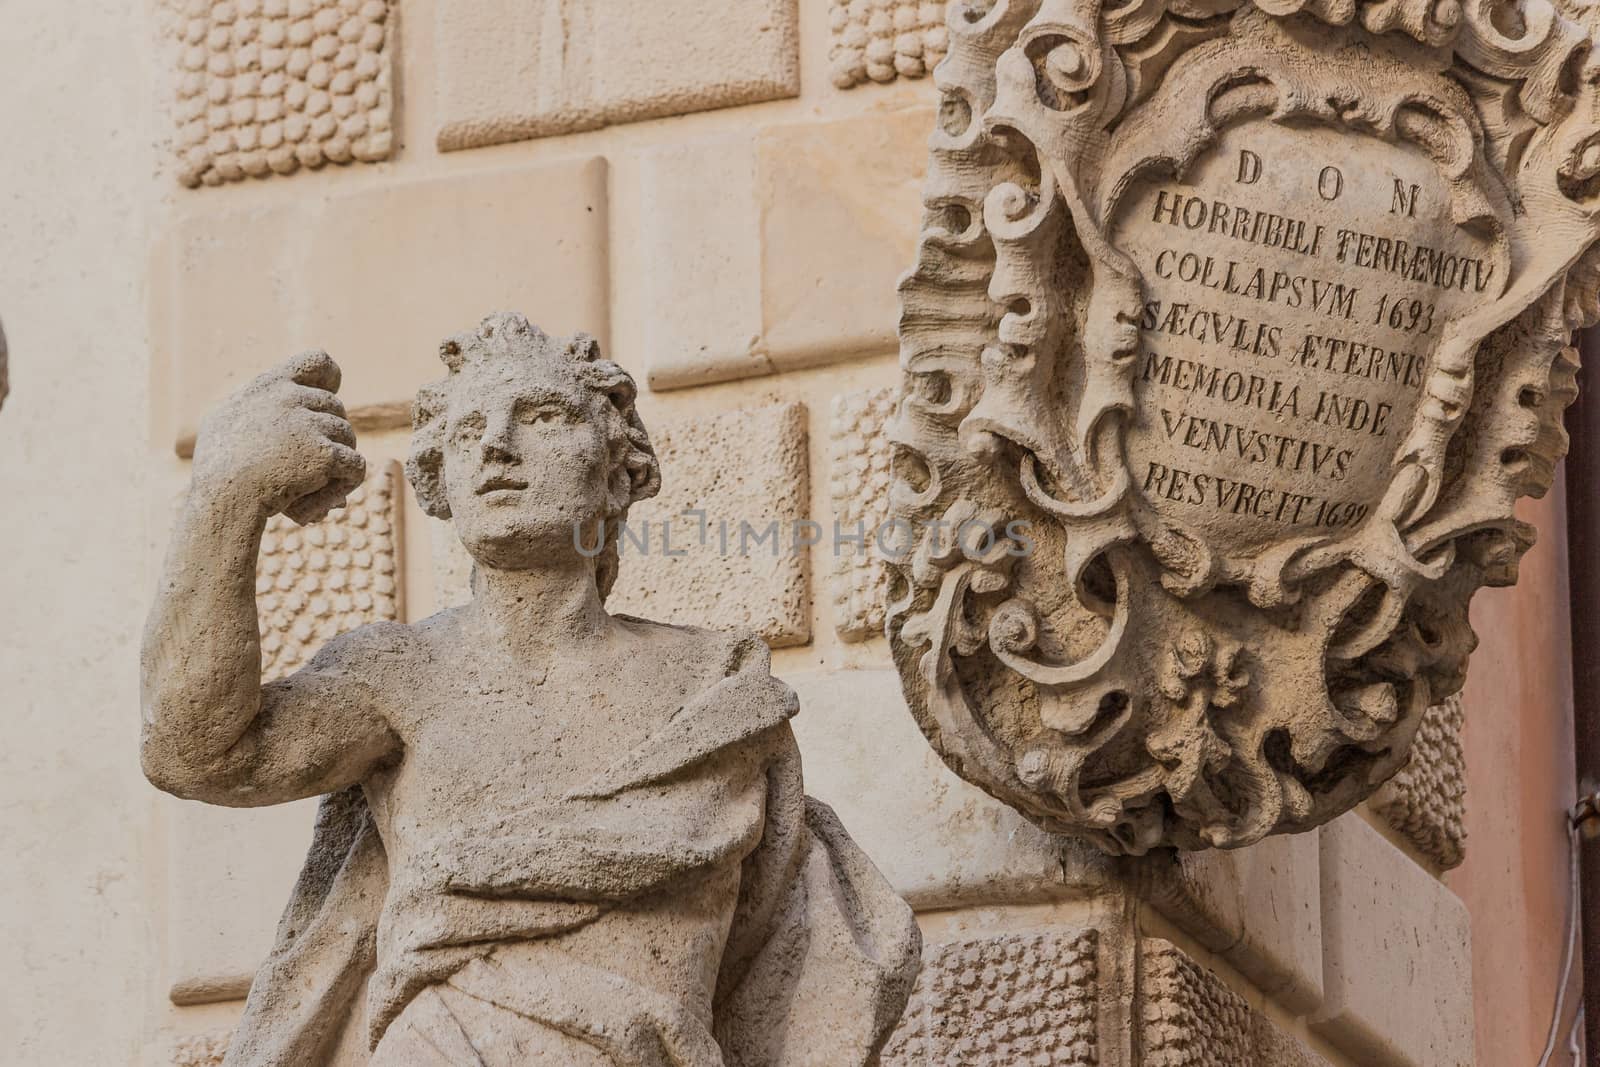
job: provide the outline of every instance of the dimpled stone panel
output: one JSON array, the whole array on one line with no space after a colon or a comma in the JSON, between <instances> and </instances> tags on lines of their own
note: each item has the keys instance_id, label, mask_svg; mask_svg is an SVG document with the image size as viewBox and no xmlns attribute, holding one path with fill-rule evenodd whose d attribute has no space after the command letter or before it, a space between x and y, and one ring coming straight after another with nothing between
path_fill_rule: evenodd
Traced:
<instances>
[{"instance_id":1,"label":"dimpled stone panel","mask_svg":"<svg viewBox=\"0 0 1600 1067\"><path fill-rule=\"evenodd\" d=\"M301 166L384 160L391 155L390 6L381 0L168 0L179 65L176 116L180 182L191 187L294 172Z\"/></svg>"},{"instance_id":2,"label":"dimpled stone panel","mask_svg":"<svg viewBox=\"0 0 1600 1067\"><path fill-rule=\"evenodd\" d=\"M831 0L829 16L830 39L830 74L836 87L846 90L867 81L888 82L899 76L922 77L942 59L946 50L945 5L941 0Z\"/></svg>"},{"instance_id":3,"label":"dimpled stone panel","mask_svg":"<svg viewBox=\"0 0 1600 1067\"><path fill-rule=\"evenodd\" d=\"M621 577L607 604L610 609L673 624L754 631L776 648L809 642L809 550L795 544L809 505L806 410L802 404L789 403L700 416L648 428L663 472L660 495L633 506L619 545Z\"/></svg>"},{"instance_id":4,"label":"dimpled stone panel","mask_svg":"<svg viewBox=\"0 0 1600 1067\"><path fill-rule=\"evenodd\" d=\"M929 948L903 1021L884 1048L883 1067L1076 1067L1097 1064L1098 931L1092 929L1074 933L1045 931L955 942Z\"/></svg>"},{"instance_id":5,"label":"dimpled stone panel","mask_svg":"<svg viewBox=\"0 0 1600 1067\"><path fill-rule=\"evenodd\" d=\"M1177 947L1162 939L1146 938L1140 944L1142 1045L1141 1067L1328 1067L1327 1061L1273 1023Z\"/></svg>"},{"instance_id":6,"label":"dimpled stone panel","mask_svg":"<svg viewBox=\"0 0 1600 1067\"><path fill-rule=\"evenodd\" d=\"M833 553L831 587L837 633L846 640L860 640L881 633L883 628L886 573L882 558L874 547L874 536L887 517L891 451L883 432L896 407L896 389L887 388L839 395L832 399L830 426L830 491L835 521L847 537L863 531L868 540L863 546L841 538L828 542Z\"/></svg>"},{"instance_id":7,"label":"dimpled stone panel","mask_svg":"<svg viewBox=\"0 0 1600 1067\"><path fill-rule=\"evenodd\" d=\"M256 588L264 679L283 677L305 664L330 638L368 623L398 620L400 592L397 583L397 546L401 507L397 463L384 465L348 496L346 504L322 521L303 528L281 515L269 519L258 559Z\"/></svg>"},{"instance_id":8,"label":"dimpled stone panel","mask_svg":"<svg viewBox=\"0 0 1600 1067\"><path fill-rule=\"evenodd\" d=\"M1442 870L1450 870L1464 861L1466 768L1462 737L1464 714L1459 694L1429 708L1422 719L1410 762L1373 797L1372 809Z\"/></svg>"},{"instance_id":9,"label":"dimpled stone panel","mask_svg":"<svg viewBox=\"0 0 1600 1067\"><path fill-rule=\"evenodd\" d=\"M1139 1017L1142 1024L1143 1067L1237 1067L1253 1063L1251 1010L1246 1002L1172 944L1154 938L1140 942L1141 991Z\"/></svg>"}]
</instances>

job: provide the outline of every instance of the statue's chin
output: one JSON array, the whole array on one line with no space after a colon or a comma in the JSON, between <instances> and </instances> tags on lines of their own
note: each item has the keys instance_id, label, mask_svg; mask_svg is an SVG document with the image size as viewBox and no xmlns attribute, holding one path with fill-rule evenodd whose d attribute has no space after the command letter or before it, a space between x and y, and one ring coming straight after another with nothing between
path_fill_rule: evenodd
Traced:
<instances>
[{"instance_id":1,"label":"statue's chin","mask_svg":"<svg viewBox=\"0 0 1600 1067\"><path fill-rule=\"evenodd\" d=\"M479 566L503 570L531 570L568 566L585 560L570 526L560 523L558 528L551 528L544 524L520 524L492 530L458 530L463 546Z\"/></svg>"}]
</instances>

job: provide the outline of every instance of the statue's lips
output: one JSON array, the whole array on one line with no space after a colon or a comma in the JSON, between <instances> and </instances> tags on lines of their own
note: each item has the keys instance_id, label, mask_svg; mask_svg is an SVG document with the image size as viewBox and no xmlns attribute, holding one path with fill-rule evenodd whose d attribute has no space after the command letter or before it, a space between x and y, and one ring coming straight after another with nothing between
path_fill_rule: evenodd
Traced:
<instances>
[{"instance_id":1,"label":"statue's lips","mask_svg":"<svg viewBox=\"0 0 1600 1067\"><path fill-rule=\"evenodd\" d=\"M501 475L488 478L479 483L475 490L476 495L491 497L523 491L527 489L528 485L525 481Z\"/></svg>"}]
</instances>

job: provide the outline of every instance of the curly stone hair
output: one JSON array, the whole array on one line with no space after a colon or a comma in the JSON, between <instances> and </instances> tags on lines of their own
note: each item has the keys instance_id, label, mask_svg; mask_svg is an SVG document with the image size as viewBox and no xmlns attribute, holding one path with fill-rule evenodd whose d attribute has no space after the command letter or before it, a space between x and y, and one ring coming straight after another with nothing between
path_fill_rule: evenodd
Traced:
<instances>
[{"instance_id":1,"label":"curly stone hair","mask_svg":"<svg viewBox=\"0 0 1600 1067\"><path fill-rule=\"evenodd\" d=\"M439 355L450 371L446 379L420 388L413 409L413 435L405 471L426 514L443 520L451 517L444 477L445 425L452 389L462 368L471 363L502 359L535 360L569 370L596 396L612 463L608 480L604 546L597 559L596 579L602 599L608 594L618 575L618 535L631 504L655 496L660 487L660 466L635 405L637 389L633 378L619 365L602 357L597 340L582 332L568 339L552 338L517 313L497 313L484 318L475 331L455 335L441 343Z\"/></svg>"}]
</instances>

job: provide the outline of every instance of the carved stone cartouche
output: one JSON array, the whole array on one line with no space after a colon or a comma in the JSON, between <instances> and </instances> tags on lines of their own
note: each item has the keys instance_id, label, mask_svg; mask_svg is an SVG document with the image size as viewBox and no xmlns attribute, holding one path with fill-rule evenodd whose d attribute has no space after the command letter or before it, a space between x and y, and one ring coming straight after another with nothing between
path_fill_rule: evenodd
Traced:
<instances>
[{"instance_id":1,"label":"carved stone cartouche","mask_svg":"<svg viewBox=\"0 0 1600 1067\"><path fill-rule=\"evenodd\" d=\"M553 340L516 315L497 315L441 347L449 377L419 393L408 474L425 511L451 521L475 561L472 601L415 624L373 623L331 640L303 669L264 685L253 590L263 528L274 512L311 522L360 484L364 465L337 397L338 368L313 352L255 380L202 425L190 491L145 640L143 766L155 784L181 797L246 807L324 794L310 854L224 1062L239 1067L323 1065L364 1008L372 1067L553 1063L572 1065L837 1067L874 1061L909 997L921 947L913 915L824 806L805 797L790 720L798 701L770 672L767 647L752 635L673 627L606 612L603 601L617 577L617 530L630 505L660 487L659 464L634 406L634 381L587 337Z\"/></svg>"},{"instance_id":2,"label":"carved stone cartouche","mask_svg":"<svg viewBox=\"0 0 1600 1067\"><path fill-rule=\"evenodd\" d=\"M952 0L917 262L901 283L903 396L893 427L896 546L887 628L907 695L924 732L953 768L1049 829L1085 837L1111 852L1236 846L1318 825L1359 803L1404 765L1424 711L1460 689L1474 639L1466 609L1478 587L1510 584L1535 532L1512 514L1518 497L1544 494L1567 443L1560 416L1575 394L1572 329L1594 319L1600 175L1600 73L1590 32L1542 0L1362 0L1350 3L1217 0Z\"/></svg>"}]
</instances>

